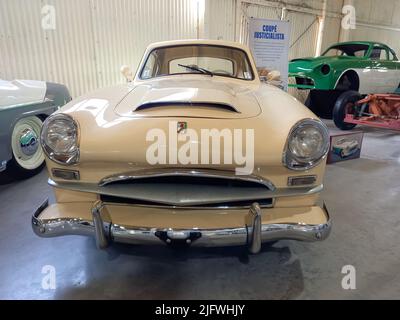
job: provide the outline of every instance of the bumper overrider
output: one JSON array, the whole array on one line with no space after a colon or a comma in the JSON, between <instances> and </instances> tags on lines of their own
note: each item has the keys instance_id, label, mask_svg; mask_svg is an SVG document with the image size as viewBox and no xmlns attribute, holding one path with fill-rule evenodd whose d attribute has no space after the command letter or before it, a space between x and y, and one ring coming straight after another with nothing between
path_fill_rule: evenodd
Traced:
<instances>
[{"instance_id":1,"label":"bumper overrider","mask_svg":"<svg viewBox=\"0 0 400 320\"><path fill-rule=\"evenodd\" d=\"M250 253L258 253L261 248L261 243L284 239L306 241L321 241L328 237L331 229L331 221L325 203L322 209L326 216L326 223L314 225L299 223L286 223L262 224L262 208L255 202L251 206L244 218L243 227L210 229L190 228L186 229L141 227L126 226L103 220L103 210L108 204L99 200L93 204L91 211L91 219L69 218L42 219L41 214L48 206L47 199L34 213L32 219L32 227L35 234L41 237L53 237L67 235L77 235L94 236L98 248L105 248L112 242L135 244L168 244L181 243L195 246L210 247L236 246L247 245Z\"/></svg>"},{"instance_id":2,"label":"bumper overrider","mask_svg":"<svg viewBox=\"0 0 400 320\"><path fill-rule=\"evenodd\" d=\"M6 170L7 165L7 161L3 160L2 162L0 159L0 172L4 171L5 170Z\"/></svg>"}]
</instances>

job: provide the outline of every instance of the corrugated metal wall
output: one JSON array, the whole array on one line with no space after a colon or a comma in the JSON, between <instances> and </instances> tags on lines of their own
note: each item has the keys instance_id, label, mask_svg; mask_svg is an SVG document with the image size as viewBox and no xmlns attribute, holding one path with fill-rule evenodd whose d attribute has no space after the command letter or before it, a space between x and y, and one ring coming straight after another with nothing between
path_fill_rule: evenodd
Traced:
<instances>
[{"instance_id":1,"label":"corrugated metal wall","mask_svg":"<svg viewBox=\"0 0 400 320\"><path fill-rule=\"evenodd\" d=\"M281 10L278 8L267 6L260 5L246 2L241 3L241 24L239 36L237 40L248 45L249 43L249 25L251 18L277 19L280 19L280 14Z\"/></svg>"},{"instance_id":2,"label":"corrugated metal wall","mask_svg":"<svg viewBox=\"0 0 400 320\"><path fill-rule=\"evenodd\" d=\"M147 44L153 41L202 37L205 38L241 41L245 43L249 17L280 19L282 6L292 6L286 17L292 24L290 58L314 55L318 28L317 16L322 13L322 0L316 0L187 0L0 0L0 78L7 79L23 78L28 79L37 79L65 83L76 96L96 88L120 83L124 81L119 71L121 64L129 64L135 69ZM354 0L358 21L374 24L390 25L400 28L400 0L384 0L388 5L383 7L380 0ZM393 46L400 54L399 31L381 29L359 25L356 30L350 30L349 39L380 40ZM327 16L322 45L322 50L340 38L340 17ZM43 15L41 11L44 5L53 5L56 10L56 30L43 30L41 26ZM343 0L328 0L328 12L340 14ZM205 7L204 17L201 10L201 6Z\"/></svg>"},{"instance_id":3,"label":"corrugated metal wall","mask_svg":"<svg viewBox=\"0 0 400 320\"><path fill-rule=\"evenodd\" d=\"M17 78L55 81L67 84L74 95L82 93L97 87L96 74L96 64L91 22L91 13L89 1L75 0L42 1L38 0L2 0L0 14L0 54L2 66L0 70L0 77L4 79L13 79ZM41 10L44 4L54 4L57 10L56 21L56 30L43 30Z\"/></svg>"},{"instance_id":4,"label":"corrugated metal wall","mask_svg":"<svg viewBox=\"0 0 400 320\"><path fill-rule=\"evenodd\" d=\"M399 31L378 29L373 26L364 26L358 25L356 29L351 31L350 34L349 40L365 40L381 42L387 44L393 48L396 52L399 58L400 56L400 27Z\"/></svg>"},{"instance_id":5,"label":"corrugated metal wall","mask_svg":"<svg viewBox=\"0 0 400 320\"><path fill-rule=\"evenodd\" d=\"M154 41L189 38L196 38L198 34L198 2L194 0L48 0L0 0L0 78L4 79L27 78L66 83L74 97L93 89L118 83L124 81L119 71L122 64L127 64L136 67L147 44ZM43 16L41 12L44 5L53 5L56 11L56 30L43 30L41 23Z\"/></svg>"},{"instance_id":6,"label":"corrugated metal wall","mask_svg":"<svg viewBox=\"0 0 400 320\"><path fill-rule=\"evenodd\" d=\"M197 2L192 0L142 0L138 1L122 0L91 0L95 50L96 56L98 85L102 87L114 84L122 80L119 70L122 64L131 65L135 71L147 45L156 41L193 38L197 38Z\"/></svg>"},{"instance_id":7,"label":"corrugated metal wall","mask_svg":"<svg viewBox=\"0 0 400 320\"><path fill-rule=\"evenodd\" d=\"M349 40L366 40L382 42L387 44L395 50L398 56L400 56L400 0L387 0L383 1L379 0L353 0L354 5L356 8L357 24L356 29L350 30L349 35Z\"/></svg>"},{"instance_id":8,"label":"corrugated metal wall","mask_svg":"<svg viewBox=\"0 0 400 320\"><path fill-rule=\"evenodd\" d=\"M205 38L221 40L235 41L235 34L236 12L236 0L207 0L205 3L206 10L205 13Z\"/></svg>"}]
</instances>

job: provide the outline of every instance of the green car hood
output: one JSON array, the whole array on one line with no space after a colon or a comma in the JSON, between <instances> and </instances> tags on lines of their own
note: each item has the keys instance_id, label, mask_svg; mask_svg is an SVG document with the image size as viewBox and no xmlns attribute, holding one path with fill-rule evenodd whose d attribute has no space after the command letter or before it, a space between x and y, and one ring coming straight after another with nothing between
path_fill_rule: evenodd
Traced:
<instances>
[{"instance_id":1,"label":"green car hood","mask_svg":"<svg viewBox=\"0 0 400 320\"><path fill-rule=\"evenodd\" d=\"M289 62L289 73L301 73L308 72L319 66L323 64L327 64L331 66L338 63L349 60L360 59L356 57L342 56L331 57L325 56L320 56L318 57L308 57L304 58L294 59Z\"/></svg>"}]
</instances>

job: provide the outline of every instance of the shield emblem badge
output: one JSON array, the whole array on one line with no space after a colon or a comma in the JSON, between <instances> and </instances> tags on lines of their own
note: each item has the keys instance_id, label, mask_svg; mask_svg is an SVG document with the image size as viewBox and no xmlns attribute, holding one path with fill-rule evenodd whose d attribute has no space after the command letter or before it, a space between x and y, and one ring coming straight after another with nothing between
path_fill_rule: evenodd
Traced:
<instances>
[{"instance_id":1,"label":"shield emblem badge","mask_svg":"<svg viewBox=\"0 0 400 320\"><path fill-rule=\"evenodd\" d=\"M187 127L187 122L178 122L177 125L177 131L178 135L180 133L184 134L182 133L186 133Z\"/></svg>"}]
</instances>

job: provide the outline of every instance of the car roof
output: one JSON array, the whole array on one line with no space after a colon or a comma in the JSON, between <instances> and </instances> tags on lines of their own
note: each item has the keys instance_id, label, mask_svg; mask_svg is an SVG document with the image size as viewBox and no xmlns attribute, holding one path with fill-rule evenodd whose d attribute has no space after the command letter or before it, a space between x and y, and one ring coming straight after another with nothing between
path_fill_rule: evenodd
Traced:
<instances>
[{"instance_id":1,"label":"car roof","mask_svg":"<svg viewBox=\"0 0 400 320\"><path fill-rule=\"evenodd\" d=\"M341 42L333 44L329 47L332 47L340 45L345 45L358 44L362 44L370 46L373 45L379 45L390 48L391 47L385 44L380 42L370 41L348 41L346 42Z\"/></svg>"},{"instance_id":2,"label":"car roof","mask_svg":"<svg viewBox=\"0 0 400 320\"><path fill-rule=\"evenodd\" d=\"M225 46L237 48L247 51L248 47L238 42L220 40L198 39L188 39L184 40L176 40L157 42L151 44L147 47L147 51L155 48L172 46L179 45L188 45L193 44L212 45Z\"/></svg>"}]
</instances>

